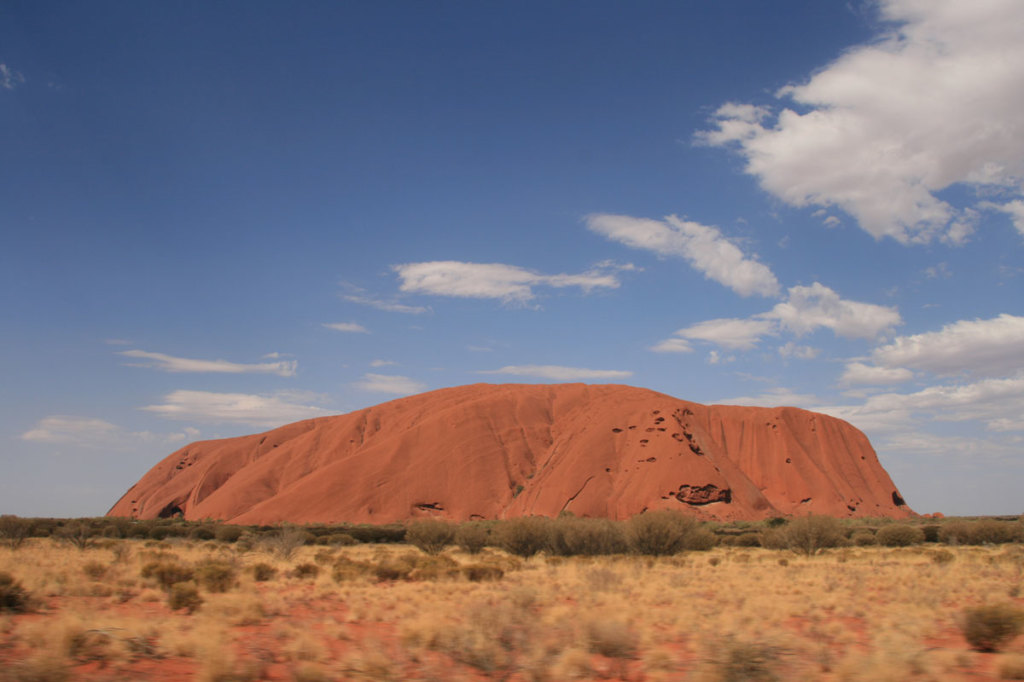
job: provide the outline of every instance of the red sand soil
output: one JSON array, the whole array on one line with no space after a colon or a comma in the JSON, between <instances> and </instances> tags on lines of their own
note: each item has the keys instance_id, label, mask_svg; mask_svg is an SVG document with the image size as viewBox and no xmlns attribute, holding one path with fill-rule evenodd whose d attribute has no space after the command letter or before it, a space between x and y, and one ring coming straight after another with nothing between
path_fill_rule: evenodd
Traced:
<instances>
[{"instance_id":1,"label":"red sand soil","mask_svg":"<svg viewBox=\"0 0 1024 682\"><path fill-rule=\"evenodd\" d=\"M148 519L182 514L189 519L212 518L240 524L359 522L380 523L432 516L458 520L572 513L577 515L624 519L649 509L681 508L703 519L744 520L813 513L844 517L913 517L864 434L843 420L793 407L766 408L697 404L645 389L619 385L499 385L477 384L419 394L343 415L301 421L260 434L190 444L159 462L114 505L108 515Z\"/></svg>"}]
</instances>

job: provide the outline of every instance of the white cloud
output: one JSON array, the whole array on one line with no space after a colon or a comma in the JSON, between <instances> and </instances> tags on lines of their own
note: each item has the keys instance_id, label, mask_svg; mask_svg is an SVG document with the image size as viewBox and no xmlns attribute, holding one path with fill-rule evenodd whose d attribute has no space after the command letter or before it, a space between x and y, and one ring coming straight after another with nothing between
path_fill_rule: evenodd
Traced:
<instances>
[{"instance_id":1,"label":"white cloud","mask_svg":"<svg viewBox=\"0 0 1024 682\"><path fill-rule=\"evenodd\" d=\"M767 266L748 256L716 228L682 220L675 216L668 216L662 221L620 215L595 214L585 217L586 225L590 230L631 247L652 251L661 256L678 256L688 261L693 268L703 273L706 277L731 289L742 296L758 295L763 296L776 296L780 289L777 279Z\"/></svg>"},{"instance_id":2,"label":"white cloud","mask_svg":"<svg viewBox=\"0 0 1024 682\"><path fill-rule=\"evenodd\" d=\"M147 444L165 445L183 441L195 430L186 428L183 433L157 434L148 431L132 432L109 422L100 419L62 415L52 415L39 420L32 429L21 434L20 438L27 441L50 444L71 445L93 449L108 449L125 450Z\"/></svg>"},{"instance_id":3,"label":"white cloud","mask_svg":"<svg viewBox=\"0 0 1024 682\"><path fill-rule=\"evenodd\" d=\"M769 311L746 318L723 318L704 321L676 331L673 337L657 343L651 350L662 352L686 352L693 350L687 340L702 340L730 349L751 350L766 336L775 336L785 331L801 335L825 327L842 336L872 338L902 321L895 308L846 300L827 287L816 282L810 287L798 286L789 288L787 299ZM789 342L778 349L783 357L814 358L818 349Z\"/></svg>"},{"instance_id":4,"label":"white cloud","mask_svg":"<svg viewBox=\"0 0 1024 682\"><path fill-rule=\"evenodd\" d=\"M353 322L347 322L345 323L323 323L323 326L330 329L342 332L353 333L361 333L368 334L369 332L363 325Z\"/></svg>"},{"instance_id":5,"label":"white cloud","mask_svg":"<svg viewBox=\"0 0 1024 682\"><path fill-rule=\"evenodd\" d=\"M814 407L818 402L817 397L812 394L801 394L787 388L779 387L767 391L757 396L743 396L724 399L715 404L752 406L763 407L794 406L806 409L818 409Z\"/></svg>"},{"instance_id":6,"label":"white cloud","mask_svg":"<svg viewBox=\"0 0 1024 682\"><path fill-rule=\"evenodd\" d=\"M733 348L737 350L749 350L757 345L763 336L775 334L775 325L768 319L724 317L710 320L677 331L675 335L679 339L667 339L654 346L654 350L675 350L690 349L685 339L695 339L716 344L725 348Z\"/></svg>"},{"instance_id":7,"label":"white cloud","mask_svg":"<svg viewBox=\"0 0 1024 682\"><path fill-rule=\"evenodd\" d=\"M500 374L535 377L545 379L559 381L579 381L597 379L623 379L632 376L633 372L616 370L600 370L550 365L525 365L521 366L506 366L496 370L478 372L482 374Z\"/></svg>"},{"instance_id":8,"label":"white cloud","mask_svg":"<svg viewBox=\"0 0 1024 682\"><path fill-rule=\"evenodd\" d=\"M358 293L342 295L344 300L362 305L364 305L388 312L395 312L405 314L424 314L431 311L430 307L406 305L392 300L386 300L363 294Z\"/></svg>"},{"instance_id":9,"label":"white cloud","mask_svg":"<svg viewBox=\"0 0 1024 682\"><path fill-rule=\"evenodd\" d=\"M820 353L820 349L808 346L797 345L794 341L789 341L778 348L779 355L784 358L813 359L817 357Z\"/></svg>"},{"instance_id":10,"label":"white cloud","mask_svg":"<svg viewBox=\"0 0 1024 682\"><path fill-rule=\"evenodd\" d=\"M273 427L309 418L330 415L328 410L301 402L309 394L290 392L282 392L266 395L235 393L221 393L187 390L178 390L165 395L162 404L145 406L141 409L169 419L192 421L204 423L227 423L244 424L262 427Z\"/></svg>"},{"instance_id":11,"label":"white cloud","mask_svg":"<svg viewBox=\"0 0 1024 682\"><path fill-rule=\"evenodd\" d=\"M373 367L393 366L399 364L395 361L385 360L380 359L376 359L370 362L370 366Z\"/></svg>"},{"instance_id":12,"label":"white cloud","mask_svg":"<svg viewBox=\"0 0 1024 682\"><path fill-rule=\"evenodd\" d=\"M372 373L366 373L362 380L353 384L357 388L365 391L401 395L409 395L425 391L427 386L408 377L395 375L384 375Z\"/></svg>"},{"instance_id":13,"label":"white cloud","mask_svg":"<svg viewBox=\"0 0 1024 682\"><path fill-rule=\"evenodd\" d=\"M533 287L544 286L556 288L577 287L586 292L598 287L617 288L620 284L618 278L607 269L596 268L587 272L573 275L569 274L543 275L516 266L494 263L489 264L452 261L434 261L391 266L401 280L400 288L402 292L469 298L498 299L508 303L524 303L534 298Z\"/></svg>"},{"instance_id":14,"label":"white cloud","mask_svg":"<svg viewBox=\"0 0 1024 682\"><path fill-rule=\"evenodd\" d=\"M1024 317L1002 314L995 318L984 320L963 320L945 326L939 331L895 338L893 342L876 349L872 355L874 363L888 367L904 367L929 371L941 375L953 375L963 372L980 376L998 376L1024 369Z\"/></svg>"},{"instance_id":15,"label":"white cloud","mask_svg":"<svg viewBox=\"0 0 1024 682\"><path fill-rule=\"evenodd\" d=\"M980 421L993 430L1013 430L1024 413L1024 373L1014 377L987 379L968 384L931 386L913 393L883 393L870 396L860 405L833 406L820 408L824 412L846 419L862 429L891 430L904 430L915 417L939 421Z\"/></svg>"},{"instance_id":16,"label":"white cloud","mask_svg":"<svg viewBox=\"0 0 1024 682\"><path fill-rule=\"evenodd\" d=\"M875 385L903 383L912 379L913 375L911 371L904 368L891 368L870 366L859 362L847 363L844 373L840 379L840 384L845 386L854 385Z\"/></svg>"},{"instance_id":17,"label":"white cloud","mask_svg":"<svg viewBox=\"0 0 1024 682\"><path fill-rule=\"evenodd\" d=\"M874 42L848 51L801 84L782 88L776 96L793 101L799 110L784 107L776 116L767 108L729 103L717 110L711 130L698 133L697 140L712 145L734 145L747 162L746 172L756 177L763 188L793 206L837 206L856 218L862 228L877 238L888 236L904 244L928 242L938 237L959 244L970 234L975 218L968 209L957 209L938 196L941 191L957 183L1020 195L1024 165L1024 3L1013 0L881 0L882 16L897 26Z\"/></svg>"},{"instance_id":18,"label":"white cloud","mask_svg":"<svg viewBox=\"0 0 1024 682\"><path fill-rule=\"evenodd\" d=\"M9 67L5 63L0 63L0 88L11 90L25 82L25 77L19 72Z\"/></svg>"},{"instance_id":19,"label":"white cloud","mask_svg":"<svg viewBox=\"0 0 1024 682\"><path fill-rule=\"evenodd\" d=\"M786 328L799 335L812 331L820 327L828 328L840 336L860 338L873 338L888 329L903 322L896 308L841 299L837 293L816 281L812 286L789 287L787 300L776 305L766 316L777 320Z\"/></svg>"},{"instance_id":20,"label":"white cloud","mask_svg":"<svg viewBox=\"0 0 1024 682\"><path fill-rule=\"evenodd\" d=\"M671 338L660 341L649 349L656 352L665 352L686 353L693 352L693 348L685 339L679 338Z\"/></svg>"},{"instance_id":21,"label":"white cloud","mask_svg":"<svg viewBox=\"0 0 1024 682\"><path fill-rule=\"evenodd\" d=\"M1023 237L1024 235L1024 200L1017 199L1003 204L998 204L990 202L983 203L981 207L989 208L1001 211L1010 215L1014 226Z\"/></svg>"},{"instance_id":22,"label":"white cloud","mask_svg":"<svg viewBox=\"0 0 1024 682\"><path fill-rule=\"evenodd\" d=\"M295 376L297 361L283 361L270 363L252 364L245 364L235 363L223 360L201 360L176 357L164 354L139 350L118 351L118 354L127 357L141 359L149 361L144 363L131 363L131 366L147 367L169 372L184 372L188 373L199 372L228 373L268 373L286 377Z\"/></svg>"}]
</instances>

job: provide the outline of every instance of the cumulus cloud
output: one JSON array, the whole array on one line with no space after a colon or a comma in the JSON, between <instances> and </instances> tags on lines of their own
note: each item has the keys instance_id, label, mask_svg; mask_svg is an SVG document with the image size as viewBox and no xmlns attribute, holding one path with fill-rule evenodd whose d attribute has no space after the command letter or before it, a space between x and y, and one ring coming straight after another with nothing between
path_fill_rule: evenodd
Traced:
<instances>
[{"instance_id":1,"label":"cumulus cloud","mask_svg":"<svg viewBox=\"0 0 1024 682\"><path fill-rule=\"evenodd\" d=\"M840 336L856 338L876 338L880 333L903 322L896 308L847 300L831 289L815 281L811 286L789 287L787 300L778 304L766 316L779 321L782 326L799 335L824 327L830 329Z\"/></svg>"},{"instance_id":2,"label":"cumulus cloud","mask_svg":"<svg viewBox=\"0 0 1024 682\"><path fill-rule=\"evenodd\" d=\"M145 406L141 409L169 419L209 423L225 423L244 424L262 427L273 427L304 419L330 415L329 411L314 405L308 404L313 396L300 392L280 392L272 394L223 393L189 390L177 390L166 395L161 404Z\"/></svg>"},{"instance_id":3,"label":"cumulus cloud","mask_svg":"<svg viewBox=\"0 0 1024 682\"><path fill-rule=\"evenodd\" d=\"M747 255L716 228L682 220L675 216L668 216L661 221L620 215L595 214L585 217L586 226L594 232L631 247L651 251L661 256L681 257L706 277L731 289L742 296L773 296L779 293L780 287L776 277L768 267Z\"/></svg>"},{"instance_id":4,"label":"cumulus cloud","mask_svg":"<svg viewBox=\"0 0 1024 682\"><path fill-rule=\"evenodd\" d=\"M108 449L124 450L147 444L165 445L184 441L187 437L191 437L195 429L186 429L181 433L159 434L147 431L133 432L101 419L62 415L52 415L39 420L31 429L21 434L22 440L40 443L78 446L90 449Z\"/></svg>"},{"instance_id":5,"label":"cumulus cloud","mask_svg":"<svg viewBox=\"0 0 1024 682\"><path fill-rule=\"evenodd\" d=\"M557 381L578 381L600 379L624 379L633 375L632 371L610 370L602 370L550 365L523 365L519 366L506 366L499 369L479 372L481 374L499 374L534 377Z\"/></svg>"},{"instance_id":6,"label":"cumulus cloud","mask_svg":"<svg viewBox=\"0 0 1024 682\"><path fill-rule=\"evenodd\" d=\"M697 134L699 143L733 146L747 161L746 172L756 177L763 188L792 206L840 207L876 238L891 237L902 244L925 243L937 238L960 244L970 235L976 217L971 206L957 208L939 196L942 190L957 184L1009 194L1014 201L1020 198L1024 167L1024 4L1013 0L881 0L881 13L895 27L869 44L849 50L801 84L781 88L776 97L794 103L779 110L745 104L725 103L714 115L712 128Z\"/></svg>"},{"instance_id":7,"label":"cumulus cloud","mask_svg":"<svg viewBox=\"0 0 1024 682\"><path fill-rule=\"evenodd\" d=\"M422 392L427 389L427 385L407 377L395 375L385 375L373 373L365 373L362 380L352 384L357 388L365 391L401 395L409 395Z\"/></svg>"},{"instance_id":8,"label":"cumulus cloud","mask_svg":"<svg viewBox=\"0 0 1024 682\"><path fill-rule=\"evenodd\" d=\"M619 280L611 270L599 267L581 274L567 274L543 275L517 266L495 263L474 263L454 261L434 261L391 266L401 280L400 290L407 293L429 294L464 298L497 299L507 303L526 303L535 297L534 287L543 286L555 288L578 287L586 293L596 288L616 288L620 286Z\"/></svg>"},{"instance_id":9,"label":"cumulus cloud","mask_svg":"<svg viewBox=\"0 0 1024 682\"><path fill-rule=\"evenodd\" d=\"M1024 317L1002 314L995 318L984 320L965 320L946 325L940 331L897 337L889 344L877 348L872 355L874 363L887 367L904 367L923 370L946 376L964 373L980 376L999 376L1024 369Z\"/></svg>"},{"instance_id":10,"label":"cumulus cloud","mask_svg":"<svg viewBox=\"0 0 1024 682\"><path fill-rule=\"evenodd\" d=\"M662 352L687 352L692 349L688 340L698 340L737 350L752 350L764 336L776 336L784 332L802 335L820 328L828 328L838 335L848 337L873 338L902 321L895 308L847 300L829 288L816 282L811 287L799 286L789 288L787 298L769 311L746 318L723 318L704 321L676 331L673 337L657 343L651 350ZM814 358L817 354L817 349L789 343L779 348L779 353L784 357Z\"/></svg>"},{"instance_id":11,"label":"cumulus cloud","mask_svg":"<svg viewBox=\"0 0 1024 682\"><path fill-rule=\"evenodd\" d=\"M267 373L287 377L294 376L297 366L297 362L293 360L268 363L250 364L243 364L220 360L205 360L182 358L159 353L140 350L119 351L118 354L126 357L140 359L148 362L130 363L131 366L146 367L168 372L183 373L203 372L216 373Z\"/></svg>"},{"instance_id":12,"label":"cumulus cloud","mask_svg":"<svg viewBox=\"0 0 1024 682\"><path fill-rule=\"evenodd\" d=\"M353 322L345 322L343 323L323 323L323 326L330 329L342 332L353 333L361 333L368 334L369 332L363 325Z\"/></svg>"},{"instance_id":13,"label":"cumulus cloud","mask_svg":"<svg viewBox=\"0 0 1024 682\"><path fill-rule=\"evenodd\" d=\"M854 385L875 385L903 383L913 378L912 372L904 368L890 368L870 366L859 362L853 362L847 364L844 372L840 380L840 384L845 386Z\"/></svg>"}]
</instances>

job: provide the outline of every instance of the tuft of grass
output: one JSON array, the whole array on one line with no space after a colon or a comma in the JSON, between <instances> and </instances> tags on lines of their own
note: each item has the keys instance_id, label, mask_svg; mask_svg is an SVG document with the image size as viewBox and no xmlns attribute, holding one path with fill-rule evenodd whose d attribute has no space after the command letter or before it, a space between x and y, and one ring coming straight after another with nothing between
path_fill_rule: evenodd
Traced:
<instances>
[{"instance_id":1,"label":"tuft of grass","mask_svg":"<svg viewBox=\"0 0 1024 682\"><path fill-rule=\"evenodd\" d=\"M203 603L203 599L199 592L198 588L194 583L188 582L180 582L171 586L168 592L167 603L169 608L173 610L186 609L189 614L194 613Z\"/></svg>"},{"instance_id":2,"label":"tuft of grass","mask_svg":"<svg viewBox=\"0 0 1024 682\"><path fill-rule=\"evenodd\" d=\"M195 574L197 582L207 591L213 593L221 593L226 592L237 585L237 573L234 567L228 562L213 560L206 560L197 567Z\"/></svg>"},{"instance_id":3,"label":"tuft of grass","mask_svg":"<svg viewBox=\"0 0 1024 682\"><path fill-rule=\"evenodd\" d=\"M1024 680L1024 656L1018 654L1016 655L1008 655L1002 658L998 666L998 671L1000 679L1007 680Z\"/></svg>"},{"instance_id":4,"label":"tuft of grass","mask_svg":"<svg viewBox=\"0 0 1024 682\"><path fill-rule=\"evenodd\" d=\"M1024 630L1024 611L1012 605L999 603L983 605L969 608L964 611L960 625L965 638L972 648L984 652L997 652Z\"/></svg>"},{"instance_id":5,"label":"tuft of grass","mask_svg":"<svg viewBox=\"0 0 1024 682\"><path fill-rule=\"evenodd\" d=\"M276 576L278 571L275 567L266 563L263 562L252 565L250 568L255 582L265 582L273 580Z\"/></svg>"},{"instance_id":6,"label":"tuft of grass","mask_svg":"<svg viewBox=\"0 0 1024 682\"><path fill-rule=\"evenodd\" d=\"M24 587L11 574L4 572L0 572L0 612L8 611L15 613L22 613L28 611L30 606L30 598Z\"/></svg>"},{"instance_id":7,"label":"tuft of grass","mask_svg":"<svg viewBox=\"0 0 1024 682\"><path fill-rule=\"evenodd\" d=\"M588 622L586 630L587 643L590 651L609 658L630 659L636 657L639 649L639 638L636 633L627 623L616 620L599 619Z\"/></svg>"},{"instance_id":8,"label":"tuft of grass","mask_svg":"<svg viewBox=\"0 0 1024 682\"><path fill-rule=\"evenodd\" d=\"M717 682L775 682L781 679L779 672L783 651L778 647L758 641L745 641L727 637L720 645L716 654L711 661Z\"/></svg>"}]
</instances>

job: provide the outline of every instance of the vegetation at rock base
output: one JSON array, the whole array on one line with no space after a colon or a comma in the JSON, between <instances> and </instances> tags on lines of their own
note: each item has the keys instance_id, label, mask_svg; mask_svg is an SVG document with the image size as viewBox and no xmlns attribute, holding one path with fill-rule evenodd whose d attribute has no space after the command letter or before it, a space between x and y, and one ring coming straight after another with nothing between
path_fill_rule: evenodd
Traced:
<instances>
[{"instance_id":1,"label":"vegetation at rock base","mask_svg":"<svg viewBox=\"0 0 1024 682\"><path fill-rule=\"evenodd\" d=\"M867 519L713 523L651 511L627 521L563 517L450 524L455 534L431 554L416 545L412 526L359 527L360 543L347 525L289 527L231 526L177 519L154 522L40 519L24 520L31 533L15 547L0 545L0 680L61 679L145 679L158 666L186 679L422 679L455 676L520 680L783 680L974 679L982 655L995 656L988 669L1007 679L1021 679L1024 546L1015 541L1018 519ZM284 529L300 540L286 556L274 542ZM88 540L83 549L62 539L68 528ZM353 540L346 545L327 540L340 533Z\"/></svg>"}]
</instances>

